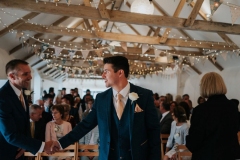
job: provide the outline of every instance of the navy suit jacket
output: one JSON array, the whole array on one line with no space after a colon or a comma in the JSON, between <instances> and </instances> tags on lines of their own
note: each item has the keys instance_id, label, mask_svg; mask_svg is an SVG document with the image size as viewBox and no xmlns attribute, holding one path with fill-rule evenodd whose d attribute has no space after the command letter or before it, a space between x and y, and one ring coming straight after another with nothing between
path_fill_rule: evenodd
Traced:
<instances>
[{"instance_id":1,"label":"navy suit jacket","mask_svg":"<svg viewBox=\"0 0 240 160\"><path fill-rule=\"evenodd\" d=\"M14 160L16 155L17 150L18 148L22 148L31 152L34 154L39 150L42 143L41 141L33 139L30 136L30 132L29 111L29 107L26 98L26 96L24 96L26 107L27 110L25 111L18 97L12 88L9 81L7 81L5 85L0 89L0 159L3 160Z\"/></svg>"},{"instance_id":2,"label":"navy suit jacket","mask_svg":"<svg viewBox=\"0 0 240 160\"><path fill-rule=\"evenodd\" d=\"M133 92L137 93L139 97L137 100L124 107L130 107L129 117L130 129L130 134L129 132L132 155L132 160L146 160L145 156L149 160L155 160L160 158L160 135L159 124L157 115L155 107L153 102L152 91L136 86L130 83L130 93ZM59 140L60 144L64 148L73 143L77 141L90 131L98 124L99 130L100 145L99 150L99 160L104 160L108 159L110 143L111 136L115 135L110 135L111 125L111 116L110 118L111 111L111 107L113 102L113 98L112 87L102 93L98 94L94 104L92 110L86 118L81 122L68 134ZM134 111L136 103L141 107L143 111L135 113Z\"/></svg>"}]
</instances>

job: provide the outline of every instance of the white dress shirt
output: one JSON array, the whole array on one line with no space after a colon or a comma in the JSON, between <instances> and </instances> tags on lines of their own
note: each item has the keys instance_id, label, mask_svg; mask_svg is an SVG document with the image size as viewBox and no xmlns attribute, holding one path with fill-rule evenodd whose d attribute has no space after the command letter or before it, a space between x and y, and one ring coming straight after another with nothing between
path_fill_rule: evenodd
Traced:
<instances>
[{"instance_id":1,"label":"white dress shirt","mask_svg":"<svg viewBox=\"0 0 240 160\"><path fill-rule=\"evenodd\" d=\"M162 115L162 117L160 121L161 122L164 118L170 111L166 111L168 112L164 112Z\"/></svg>"},{"instance_id":2,"label":"white dress shirt","mask_svg":"<svg viewBox=\"0 0 240 160\"><path fill-rule=\"evenodd\" d=\"M121 100L124 104L124 109L127 102L128 98L128 97L130 90L130 86L129 81L128 84L118 93L122 95L122 99ZM118 92L112 88L113 92L113 103L116 110L117 102L117 96Z\"/></svg>"}]
</instances>

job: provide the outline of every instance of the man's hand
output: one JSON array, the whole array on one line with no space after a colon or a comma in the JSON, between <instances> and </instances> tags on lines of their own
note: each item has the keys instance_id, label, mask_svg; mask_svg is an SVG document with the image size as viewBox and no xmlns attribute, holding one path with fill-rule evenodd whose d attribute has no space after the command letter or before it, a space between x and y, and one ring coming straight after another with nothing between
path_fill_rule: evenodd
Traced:
<instances>
[{"instance_id":1,"label":"man's hand","mask_svg":"<svg viewBox=\"0 0 240 160\"><path fill-rule=\"evenodd\" d=\"M18 151L18 153L15 158L16 159L17 159L23 155L25 151L25 150L20 148L16 151Z\"/></svg>"},{"instance_id":2,"label":"man's hand","mask_svg":"<svg viewBox=\"0 0 240 160\"><path fill-rule=\"evenodd\" d=\"M51 148L52 151L54 151L54 153L60 150L61 148L61 147L57 141L53 141Z\"/></svg>"},{"instance_id":3,"label":"man's hand","mask_svg":"<svg viewBox=\"0 0 240 160\"><path fill-rule=\"evenodd\" d=\"M47 141L49 142L45 142L44 150L47 154L51 154L55 153L52 149L53 141Z\"/></svg>"}]
</instances>

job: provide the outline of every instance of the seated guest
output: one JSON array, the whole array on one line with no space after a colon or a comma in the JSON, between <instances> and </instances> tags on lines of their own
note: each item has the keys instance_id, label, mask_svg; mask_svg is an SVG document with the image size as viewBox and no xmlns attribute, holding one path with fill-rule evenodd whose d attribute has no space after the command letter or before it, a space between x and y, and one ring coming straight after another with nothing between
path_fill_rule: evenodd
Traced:
<instances>
[{"instance_id":1,"label":"seated guest","mask_svg":"<svg viewBox=\"0 0 240 160\"><path fill-rule=\"evenodd\" d=\"M157 112L158 118L159 122L161 118L161 113L159 109L160 105L160 102L159 97L157 93L155 93L153 97L154 97L154 104Z\"/></svg>"},{"instance_id":2,"label":"seated guest","mask_svg":"<svg viewBox=\"0 0 240 160\"><path fill-rule=\"evenodd\" d=\"M188 103L184 102L180 102L179 105L179 106L183 107L184 111L185 110L187 121L189 121L190 117L190 109Z\"/></svg>"},{"instance_id":3,"label":"seated guest","mask_svg":"<svg viewBox=\"0 0 240 160\"><path fill-rule=\"evenodd\" d=\"M176 101L172 101L170 104L170 112L173 113L174 108L179 105L178 104Z\"/></svg>"},{"instance_id":4,"label":"seated guest","mask_svg":"<svg viewBox=\"0 0 240 160\"><path fill-rule=\"evenodd\" d=\"M47 94L43 97L44 107L45 112L47 112L51 114L51 108L53 104L53 96L51 94Z\"/></svg>"},{"instance_id":5,"label":"seated guest","mask_svg":"<svg viewBox=\"0 0 240 160\"><path fill-rule=\"evenodd\" d=\"M62 104L64 107L64 120L70 123L73 129L76 125L76 123L73 116L69 114L70 112L70 105L66 104Z\"/></svg>"},{"instance_id":6,"label":"seated guest","mask_svg":"<svg viewBox=\"0 0 240 160\"><path fill-rule=\"evenodd\" d=\"M166 153L163 159L163 160L174 159L176 158L177 149L177 145L187 144L186 143L186 136L188 133L189 127L186 120L186 115L185 111L182 107L178 106L180 107L175 107L173 112L172 115L174 120L171 125L171 132L166 145Z\"/></svg>"},{"instance_id":7,"label":"seated guest","mask_svg":"<svg viewBox=\"0 0 240 160\"><path fill-rule=\"evenodd\" d=\"M47 123L46 130L45 139L46 143L48 141L56 141L58 140L68 133L72 130L71 124L70 123L63 120L64 118L64 106L62 105L54 105L51 109L52 111L53 121ZM58 160L58 157L49 157L50 160ZM60 157L63 159L69 159L69 157Z\"/></svg>"},{"instance_id":8,"label":"seated guest","mask_svg":"<svg viewBox=\"0 0 240 160\"><path fill-rule=\"evenodd\" d=\"M93 145L99 144L99 133L98 126L97 126L93 129L82 138L79 141L80 144ZM83 114L83 121L91 111L94 100L93 99L89 99L87 103L87 107L84 113ZM83 156L79 159L82 160L98 160L98 157L89 157ZM83 150L83 152L93 152L93 150L85 150L87 149Z\"/></svg>"},{"instance_id":9,"label":"seated guest","mask_svg":"<svg viewBox=\"0 0 240 160\"><path fill-rule=\"evenodd\" d=\"M171 124L173 120L171 114L169 110L170 110L170 105L166 103L161 103L160 106L160 111L162 115L161 119L160 120L160 133L163 134L168 134L170 133L171 125Z\"/></svg>"},{"instance_id":10,"label":"seated guest","mask_svg":"<svg viewBox=\"0 0 240 160\"><path fill-rule=\"evenodd\" d=\"M205 98L204 98L201 96L200 96L197 101L198 104L204 103L206 101Z\"/></svg>"},{"instance_id":11,"label":"seated guest","mask_svg":"<svg viewBox=\"0 0 240 160\"><path fill-rule=\"evenodd\" d=\"M39 105L33 104L31 106L30 104L29 111L30 123L30 127L31 137L36 139L44 141L46 139L43 139L43 138L45 134L45 127L47 126L40 126L39 124L37 127L35 123L41 119L42 117L42 109Z\"/></svg>"},{"instance_id":12,"label":"seated guest","mask_svg":"<svg viewBox=\"0 0 240 160\"><path fill-rule=\"evenodd\" d=\"M70 94L65 95L62 99L62 104L66 104L70 105L71 109L70 107L70 113L69 114L73 116L76 124L79 123L79 119L78 108L74 108L74 100L72 95Z\"/></svg>"},{"instance_id":13,"label":"seated guest","mask_svg":"<svg viewBox=\"0 0 240 160\"><path fill-rule=\"evenodd\" d=\"M182 97L184 102L186 102L188 104L190 111L191 115L193 110L192 104L192 100L191 102L190 97L188 94L184 94Z\"/></svg>"}]
</instances>

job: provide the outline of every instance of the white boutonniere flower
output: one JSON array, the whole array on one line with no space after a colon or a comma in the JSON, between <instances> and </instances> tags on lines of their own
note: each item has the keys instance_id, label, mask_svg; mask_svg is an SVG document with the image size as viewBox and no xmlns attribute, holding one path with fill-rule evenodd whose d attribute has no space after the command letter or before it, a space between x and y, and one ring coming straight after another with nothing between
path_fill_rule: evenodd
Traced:
<instances>
[{"instance_id":1,"label":"white boutonniere flower","mask_svg":"<svg viewBox=\"0 0 240 160\"><path fill-rule=\"evenodd\" d=\"M132 92L130 93L129 94L129 99L131 100L131 104L134 102L132 101L136 101L139 97L137 93L133 92Z\"/></svg>"},{"instance_id":2,"label":"white boutonniere flower","mask_svg":"<svg viewBox=\"0 0 240 160\"><path fill-rule=\"evenodd\" d=\"M29 90L24 90L24 94L27 96L30 96L32 92Z\"/></svg>"},{"instance_id":3,"label":"white boutonniere flower","mask_svg":"<svg viewBox=\"0 0 240 160\"><path fill-rule=\"evenodd\" d=\"M131 104L139 98L138 94L134 92L130 92L132 93L129 93L129 99L132 101ZM137 103L135 107L135 112L142 112L143 111L139 106Z\"/></svg>"}]
</instances>

